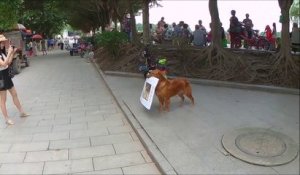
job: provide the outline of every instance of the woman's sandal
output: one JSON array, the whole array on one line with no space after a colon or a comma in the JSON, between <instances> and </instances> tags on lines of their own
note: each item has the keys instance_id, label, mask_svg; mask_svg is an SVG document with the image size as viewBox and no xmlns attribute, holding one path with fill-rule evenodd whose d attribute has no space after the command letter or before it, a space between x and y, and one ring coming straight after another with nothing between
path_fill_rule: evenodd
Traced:
<instances>
[{"instance_id":1,"label":"woman's sandal","mask_svg":"<svg viewBox=\"0 0 300 175\"><path fill-rule=\"evenodd\" d=\"M14 123L11 119L7 119L6 122L7 125L14 125Z\"/></svg>"},{"instance_id":2,"label":"woman's sandal","mask_svg":"<svg viewBox=\"0 0 300 175\"><path fill-rule=\"evenodd\" d=\"M20 117L26 117L31 116L29 114L25 113L21 113Z\"/></svg>"}]
</instances>

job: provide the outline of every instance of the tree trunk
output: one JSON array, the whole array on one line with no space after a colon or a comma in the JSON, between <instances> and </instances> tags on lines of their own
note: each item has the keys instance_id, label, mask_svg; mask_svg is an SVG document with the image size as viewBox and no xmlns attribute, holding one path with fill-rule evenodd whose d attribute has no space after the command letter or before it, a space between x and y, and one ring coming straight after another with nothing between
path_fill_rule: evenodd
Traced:
<instances>
[{"instance_id":1,"label":"tree trunk","mask_svg":"<svg viewBox=\"0 0 300 175\"><path fill-rule=\"evenodd\" d=\"M295 83L295 81L298 81L298 86L299 84L299 62L298 64L292 56L291 51L291 43L289 35L289 20L290 22L289 14L289 10L293 2L293 0L278 0L279 5L281 10L281 18L280 20L282 24L281 37L281 45L278 53L277 53L273 63L271 74L270 73L271 80L275 81L276 84L284 85L290 85Z\"/></svg>"},{"instance_id":2,"label":"tree trunk","mask_svg":"<svg viewBox=\"0 0 300 175\"><path fill-rule=\"evenodd\" d=\"M210 72L210 76L208 78L212 79L225 80L233 79L238 74L236 70L240 70L241 67L245 65L244 61L238 57L222 47L221 28L217 4L217 0L209 0L208 4L211 17L212 43L209 47L206 47L199 58L200 61L201 57L207 60L206 68L205 72ZM203 60L202 60L197 63L203 64ZM239 71L239 73L245 73L240 71Z\"/></svg>"},{"instance_id":3,"label":"tree trunk","mask_svg":"<svg viewBox=\"0 0 300 175\"><path fill-rule=\"evenodd\" d=\"M96 31L96 28L93 28L92 31L92 36L94 36Z\"/></svg>"},{"instance_id":4,"label":"tree trunk","mask_svg":"<svg viewBox=\"0 0 300 175\"><path fill-rule=\"evenodd\" d=\"M118 21L115 17L114 22L114 29L116 32L118 28L117 27Z\"/></svg>"},{"instance_id":5,"label":"tree trunk","mask_svg":"<svg viewBox=\"0 0 300 175\"><path fill-rule=\"evenodd\" d=\"M281 10L281 21L282 25L281 36L281 43L286 43L284 44L280 44L280 48L279 53L281 55L289 56L290 58L291 52L291 43L289 33L289 24L290 20L289 15L289 10L293 2L293 0L278 0L279 5Z\"/></svg>"},{"instance_id":6,"label":"tree trunk","mask_svg":"<svg viewBox=\"0 0 300 175\"><path fill-rule=\"evenodd\" d=\"M131 25L132 43L136 44L138 41L137 35L136 24L135 16L132 5L132 0L128 0L129 9L131 21Z\"/></svg>"},{"instance_id":7,"label":"tree trunk","mask_svg":"<svg viewBox=\"0 0 300 175\"><path fill-rule=\"evenodd\" d=\"M101 26L101 33L105 32L105 25L103 23Z\"/></svg>"},{"instance_id":8,"label":"tree trunk","mask_svg":"<svg viewBox=\"0 0 300 175\"><path fill-rule=\"evenodd\" d=\"M215 47L222 48L221 35L221 28L219 16L217 2L217 0L209 0L209 9L211 17L211 21L212 39L212 46Z\"/></svg>"},{"instance_id":9,"label":"tree trunk","mask_svg":"<svg viewBox=\"0 0 300 175\"><path fill-rule=\"evenodd\" d=\"M143 0L143 43L146 44L150 44L150 35L149 20L149 2L150 4L149 0Z\"/></svg>"}]
</instances>

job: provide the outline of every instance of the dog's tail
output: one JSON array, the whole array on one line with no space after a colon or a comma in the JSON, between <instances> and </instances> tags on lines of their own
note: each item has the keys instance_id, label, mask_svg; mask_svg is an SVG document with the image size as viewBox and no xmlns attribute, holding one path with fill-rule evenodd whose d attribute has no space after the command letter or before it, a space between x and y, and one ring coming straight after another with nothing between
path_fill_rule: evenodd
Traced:
<instances>
[{"instance_id":1,"label":"dog's tail","mask_svg":"<svg viewBox=\"0 0 300 175\"><path fill-rule=\"evenodd\" d=\"M191 101L193 105L194 103L194 97L192 95L192 89L189 81L185 79L185 86L184 93Z\"/></svg>"}]
</instances>

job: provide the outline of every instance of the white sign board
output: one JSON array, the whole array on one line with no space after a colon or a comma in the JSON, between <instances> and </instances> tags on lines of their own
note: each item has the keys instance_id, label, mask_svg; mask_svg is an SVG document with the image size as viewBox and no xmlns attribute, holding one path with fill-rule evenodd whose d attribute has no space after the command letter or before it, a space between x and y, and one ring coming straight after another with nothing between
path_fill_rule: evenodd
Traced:
<instances>
[{"instance_id":1,"label":"white sign board","mask_svg":"<svg viewBox=\"0 0 300 175\"><path fill-rule=\"evenodd\" d=\"M149 77L151 78L147 78L144 84L144 86L140 97L140 101L143 105L143 106L149 110L150 110L153 99L155 93L155 89L158 83L159 79L158 79L154 77Z\"/></svg>"}]
</instances>

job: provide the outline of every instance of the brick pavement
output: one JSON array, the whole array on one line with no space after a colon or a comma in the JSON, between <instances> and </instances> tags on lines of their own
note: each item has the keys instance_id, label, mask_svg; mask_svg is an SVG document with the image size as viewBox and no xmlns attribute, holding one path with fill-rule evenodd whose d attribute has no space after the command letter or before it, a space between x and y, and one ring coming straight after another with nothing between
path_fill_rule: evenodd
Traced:
<instances>
[{"instance_id":1,"label":"brick pavement","mask_svg":"<svg viewBox=\"0 0 300 175\"><path fill-rule=\"evenodd\" d=\"M10 96L8 96L7 106L9 114L15 122L15 125L9 126L5 124L2 115L0 121L0 174L111 174L160 174L159 170L148 154L130 125L126 119L101 78L92 65L77 56L72 57L65 51L60 51L56 50L51 52L46 56L39 56L31 59L31 67L23 69L22 73L16 76L13 80L17 89L19 97L25 109L31 116L24 118L20 118L15 107L12 103Z\"/></svg>"}]
</instances>

